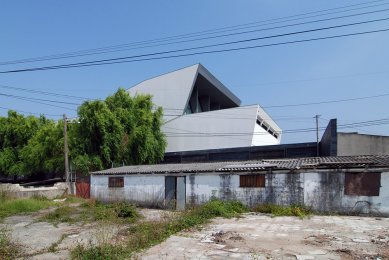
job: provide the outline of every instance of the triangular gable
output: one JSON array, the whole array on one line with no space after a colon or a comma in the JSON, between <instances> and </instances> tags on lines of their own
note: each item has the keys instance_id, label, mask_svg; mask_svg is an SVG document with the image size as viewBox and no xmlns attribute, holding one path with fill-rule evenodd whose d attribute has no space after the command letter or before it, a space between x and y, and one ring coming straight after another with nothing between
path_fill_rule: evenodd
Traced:
<instances>
[{"instance_id":1,"label":"triangular gable","mask_svg":"<svg viewBox=\"0 0 389 260\"><path fill-rule=\"evenodd\" d=\"M214 101L212 102L221 104L219 108L209 110L214 110L239 106L241 101L206 69L200 64L195 65L178 70L144 81L127 90L131 95L142 94L149 94L153 96L153 102L156 106L160 106L164 108L165 119L177 116L184 114L185 109L187 108L194 90L196 91L200 91L200 94L208 95Z\"/></svg>"}]
</instances>

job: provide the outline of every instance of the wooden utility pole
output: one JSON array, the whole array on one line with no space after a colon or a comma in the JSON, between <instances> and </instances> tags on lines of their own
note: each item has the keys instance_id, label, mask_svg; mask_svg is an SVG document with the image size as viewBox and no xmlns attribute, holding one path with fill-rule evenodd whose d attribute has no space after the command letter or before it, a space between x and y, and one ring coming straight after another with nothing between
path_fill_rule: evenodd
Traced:
<instances>
[{"instance_id":1,"label":"wooden utility pole","mask_svg":"<svg viewBox=\"0 0 389 260\"><path fill-rule=\"evenodd\" d=\"M67 119L66 114L63 115L64 127L64 154L65 172L66 184L67 184L70 189L69 167L68 158L68 148L67 131Z\"/></svg>"},{"instance_id":2,"label":"wooden utility pole","mask_svg":"<svg viewBox=\"0 0 389 260\"><path fill-rule=\"evenodd\" d=\"M319 157L319 119L320 115L315 115L316 123L316 137L317 141L316 139L317 143L317 157Z\"/></svg>"}]
</instances>

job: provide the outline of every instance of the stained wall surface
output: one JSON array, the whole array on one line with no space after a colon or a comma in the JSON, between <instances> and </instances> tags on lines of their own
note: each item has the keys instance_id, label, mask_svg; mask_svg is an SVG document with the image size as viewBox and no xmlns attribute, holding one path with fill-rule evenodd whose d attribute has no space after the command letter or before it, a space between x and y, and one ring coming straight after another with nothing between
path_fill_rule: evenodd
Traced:
<instances>
[{"instance_id":1,"label":"stained wall surface","mask_svg":"<svg viewBox=\"0 0 389 260\"><path fill-rule=\"evenodd\" d=\"M250 175L250 173L243 173L217 174L213 173L205 174L184 174L186 181L186 204L202 204L213 198L224 200L237 200L251 207L260 204L269 203L287 206L292 205L305 205L317 211L327 212L360 213L389 216L389 171L372 173L368 174L380 174L380 182L375 184L378 190L378 195L370 196L354 194L350 195L345 193L345 185L354 185L354 190L357 194L359 189L363 189L364 183L346 183L345 179L346 173L342 171L330 170L326 171L271 173L255 173L265 175L265 187L242 187L240 180L240 175ZM124 188L108 188L108 175L91 175L91 197L104 201L111 201L126 200L143 206L160 207L165 207L165 176L175 176L173 175L124 175Z\"/></svg>"}]
</instances>

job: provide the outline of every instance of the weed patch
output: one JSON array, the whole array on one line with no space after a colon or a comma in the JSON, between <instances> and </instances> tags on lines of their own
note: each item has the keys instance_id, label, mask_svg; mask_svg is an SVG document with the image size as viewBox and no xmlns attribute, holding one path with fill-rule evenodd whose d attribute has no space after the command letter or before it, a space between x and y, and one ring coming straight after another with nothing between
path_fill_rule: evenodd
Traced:
<instances>
[{"instance_id":1,"label":"weed patch","mask_svg":"<svg viewBox=\"0 0 389 260\"><path fill-rule=\"evenodd\" d=\"M66 206L65 206L57 208L54 212L51 212L44 216L39 219L41 221L46 221L53 224L53 225L57 226L57 224L66 222L67 223L73 223L78 220L74 216L75 213L77 213L77 209L74 207Z\"/></svg>"},{"instance_id":2,"label":"weed patch","mask_svg":"<svg viewBox=\"0 0 389 260\"><path fill-rule=\"evenodd\" d=\"M9 233L6 229L0 229L0 258L3 259L14 259L18 257L21 253L20 247L15 243L11 241L11 239Z\"/></svg>"},{"instance_id":3,"label":"weed patch","mask_svg":"<svg viewBox=\"0 0 389 260\"><path fill-rule=\"evenodd\" d=\"M206 223L211 219L215 217L223 217L227 218L236 217L241 213L249 211L241 202L223 202L219 200L212 200L201 206L188 209L177 217L156 222L152 222L148 221L139 223L130 226L127 232L127 240L121 246L108 243L103 243L96 246L77 246L71 253L72 259L121 259L126 257L128 258L134 252L150 247L163 241L173 234L183 230L199 226Z\"/></svg>"},{"instance_id":4,"label":"weed patch","mask_svg":"<svg viewBox=\"0 0 389 260\"><path fill-rule=\"evenodd\" d=\"M55 203L43 198L29 198L25 199L6 199L0 203L0 219L12 215L28 213L39 211L39 210L47 208L55 204Z\"/></svg>"},{"instance_id":5,"label":"weed patch","mask_svg":"<svg viewBox=\"0 0 389 260\"><path fill-rule=\"evenodd\" d=\"M306 217L312 214L313 213L311 209L307 207L302 205L282 206L274 204L263 204L257 206L253 208L253 211L263 213L271 214L274 216L296 216L302 218Z\"/></svg>"}]
</instances>

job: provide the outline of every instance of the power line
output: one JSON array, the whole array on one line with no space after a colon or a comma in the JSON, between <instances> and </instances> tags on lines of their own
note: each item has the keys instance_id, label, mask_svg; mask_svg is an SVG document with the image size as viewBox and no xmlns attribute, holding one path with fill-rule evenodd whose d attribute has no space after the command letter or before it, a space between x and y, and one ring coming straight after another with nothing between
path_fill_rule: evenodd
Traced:
<instances>
[{"instance_id":1,"label":"power line","mask_svg":"<svg viewBox=\"0 0 389 260\"><path fill-rule=\"evenodd\" d=\"M208 137L231 136L264 135L268 135L268 133L255 132L237 133L230 132L218 133L213 133L195 132L191 131L192 133L165 132L167 137ZM342 124L338 125L338 128L341 129L359 127L364 127L382 125L389 124L389 118L385 118L381 119L364 121L347 124ZM275 131L276 134L294 134L299 133L314 132L318 130L315 128L302 128L298 129L294 129L279 131ZM319 127L319 130L325 130L327 127ZM188 131L183 129L182 129L182 131Z\"/></svg>"},{"instance_id":2,"label":"power line","mask_svg":"<svg viewBox=\"0 0 389 260\"><path fill-rule=\"evenodd\" d=\"M7 65L33 62L42 61L54 60L66 58L70 58L86 56L115 52L119 51L139 49L169 45L203 40L207 40L224 37L233 36L257 32L277 29L320 22L352 17L388 11L389 9L381 9L383 10L378 10L361 13L342 16L323 19L292 24L260 29L231 33L213 36L210 36L192 39L171 42L158 44L154 44L138 47L120 49L108 50L110 49L99 51L91 52L68 55L65 54L61 55L48 56L12 61L4 62L0 63L0 65ZM293 19L280 22L269 23L263 25L268 25L273 24L282 23L290 21L312 18L330 14L321 14L323 15L318 15L301 18ZM356 8L356 9L347 10L333 13L332 14L354 10L363 8ZM384 3L386 4L374 5L377 6L386 5L389 3ZM256 26L250 26L253 27L258 27ZM363 7L364 8L368 7Z\"/></svg>"},{"instance_id":3,"label":"power line","mask_svg":"<svg viewBox=\"0 0 389 260\"><path fill-rule=\"evenodd\" d=\"M40 117L40 115L56 117L61 117L62 115L53 114L39 113L31 112L20 110L18 110L6 107L0 107L0 109L11 111L10 110L20 113L25 114L35 115L39 115Z\"/></svg>"},{"instance_id":4,"label":"power line","mask_svg":"<svg viewBox=\"0 0 389 260\"><path fill-rule=\"evenodd\" d=\"M305 106L323 104L335 103L346 102L351 101L368 99L381 97L388 96L389 96L389 92L385 94L377 95L361 97L356 98L342 99L326 101L312 102L295 104L279 105L267 106L262 107L264 108L277 108L290 107Z\"/></svg>"},{"instance_id":5,"label":"power line","mask_svg":"<svg viewBox=\"0 0 389 260\"><path fill-rule=\"evenodd\" d=\"M6 85L0 85L0 88L8 89L13 90L22 91L31 93L45 95L59 97L67 98L72 99L86 100L90 100L90 98L83 97L56 93L43 91L27 89L26 88L14 87Z\"/></svg>"},{"instance_id":6,"label":"power line","mask_svg":"<svg viewBox=\"0 0 389 260\"><path fill-rule=\"evenodd\" d=\"M269 47L274 46L278 46L292 44L315 41L321 40L347 37L381 32L385 32L389 30L388 28L376 30L366 31L361 32L344 34L329 36L299 40L282 42L251 46L232 48L223 49L219 50L205 51L182 54L167 56L146 58L127 60L122 59L128 59L136 57L142 57L146 56L159 55L162 53L169 53L183 51L187 49L167 51L169 52L163 52L148 54L117 58L111 59L99 60L87 62L76 63L59 65L51 66L30 68L14 70L2 71L0 73L4 74L7 73L11 73L33 71L48 70L68 68L86 67L93 66L98 66L112 64L128 63L135 62L157 60L165 59L191 56L205 54L219 53L252 49ZM335 26L303 31L305 32L309 32L328 29L354 25L364 23L376 21L381 20L388 20L389 18L384 18L386 19L381 19L350 24L346 25ZM237 42L251 41L256 40L263 39L266 37L261 37L261 38L238 41ZM295 33L282 34L282 36L290 35L299 33L303 32L293 32ZM237 43L235 42L228 43L218 44L219 45L223 45ZM215 46L217 45L210 45L201 48L206 48ZM202 47L195 47L193 48L187 48L190 49L197 49ZM107 60L117 60L110 62L104 62ZM279 36L267 36L272 38L275 37L281 37Z\"/></svg>"},{"instance_id":7,"label":"power line","mask_svg":"<svg viewBox=\"0 0 389 260\"><path fill-rule=\"evenodd\" d=\"M292 80L273 82L262 83L256 84L236 84L235 87L257 87L261 86L278 85L291 83L306 82L316 81L330 79L344 78L351 77L361 77L379 74L387 74L389 71L378 71L374 72L358 73L353 74L325 76L314 78Z\"/></svg>"},{"instance_id":8,"label":"power line","mask_svg":"<svg viewBox=\"0 0 389 260\"><path fill-rule=\"evenodd\" d=\"M316 105L323 104L336 103L347 102L352 101L369 99L382 97L389 96L389 93L385 93L383 94L374 95L368 96L360 97L344 99L332 100L313 102L306 103L290 104L279 105L263 106L259 106L262 108L273 108L292 107L303 106ZM164 112L166 110L174 110L183 111L183 109L168 108L164 108ZM181 116L184 114L165 114L163 115L170 116ZM222 114L223 113L219 113L216 115L231 115L236 116L236 114L231 114L226 113ZM201 116L201 113L196 113L192 114L186 114L192 116L197 115ZM231 109L244 108L251 109L251 107L235 107ZM207 117L212 115L203 115L203 117ZM215 111L219 111L221 110L217 110ZM212 112L214 111L210 111L208 112Z\"/></svg>"},{"instance_id":9,"label":"power line","mask_svg":"<svg viewBox=\"0 0 389 260\"><path fill-rule=\"evenodd\" d=\"M0 96L3 96L12 98L16 98L29 100L36 101L42 101L52 103L56 103L72 105L81 105L78 103L69 102L54 100L46 99L36 98L21 96L8 94L2 93L0 93Z\"/></svg>"},{"instance_id":10,"label":"power line","mask_svg":"<svg viewBox=\"0 0 389 260\"><path fill-rule=\"evenodd\" d=\"M34 103L40 104L48 106L60 108L70 110L77 111L74 109L62 106L60 106L43 102L39 101L40 99L31 98L18 96L13 95L3 94L0 93L0 96L4 96L7 97L21 100ZM59 103L58 101L57 103Z\"/></svg>"},{"instance_id":11,"label":"power line","mask_svg":"<svg viewBox=\"0 0 389 260\"><path fill-rule=\"evenodd\" d=\"M373 1L350 5L339 7L316 11L294 15L279 18L275 18L233 26L223 27L222 28L206 30L194 33L190 33L173 36L142 41L118 45L104 47L60 54L51 55L34 58L10 61L6 62L0 63L0 65L5 65L38 61L57 59L97 54L106 53L110 50L115 49L132 46L142 45L147 44L167 41L177 39L188 38L198 36L213 34L220 32L224 32L238 30L271 24L282 23L290 21L298 20L316 17L325 15L329 15L337 13L346 12L380 6L388 4L387 3L375 5L365 6L357 8L335 12L312 16L292 19L286 20L285 19L303 16L308 16L306 15L321 13L329 11L343 9L351 7L359 6L378 2L382 2L385 0L380 0L376 1ZM277 21L279 22L267 23L265 22ZM211 37L201 38L204 39L208 39ZM190 41L196 40L195 38ZM147 46L150 47L155 47L153 46Z\"/></svg>"}]
</instances>

